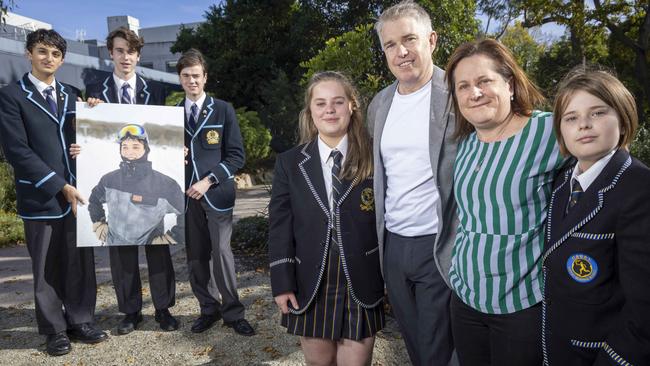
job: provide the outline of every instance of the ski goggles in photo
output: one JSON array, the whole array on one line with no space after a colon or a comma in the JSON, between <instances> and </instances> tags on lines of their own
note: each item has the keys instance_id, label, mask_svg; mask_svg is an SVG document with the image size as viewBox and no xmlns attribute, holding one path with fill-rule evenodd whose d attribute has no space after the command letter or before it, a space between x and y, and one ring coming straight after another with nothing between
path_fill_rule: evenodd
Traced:
<instances>
[{"instance_id":1,"label":"ski goggles in photo","mask_svg":"<svg viewBox=\"0 0 650 366\"><path fill-rule=\"evenodd\" d=\"M148 140L147 134L145 130L141 125L133 124L129 124L122 127L118 133L117 139L120 141L129 136L137 139Z\"/></svg>"}]
</instances>

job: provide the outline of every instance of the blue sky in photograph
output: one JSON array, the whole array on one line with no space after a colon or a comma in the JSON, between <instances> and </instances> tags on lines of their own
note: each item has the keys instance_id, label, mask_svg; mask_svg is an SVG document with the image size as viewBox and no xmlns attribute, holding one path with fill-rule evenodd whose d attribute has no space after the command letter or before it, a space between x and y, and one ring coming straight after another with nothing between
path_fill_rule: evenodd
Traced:
<instances>
[{"instance_id":1,"label":"blue sky in photograph","mask_svg":"<svg viewBox=\"0 0 650 366\"><path fill-rule=\"evenodd\" d=\"M190 23L204 20L204 14L211 5L220 3L220 0L206 0L178 1L161 0L157 1L149 0L116 0L96 1L62 0L36 1L30 0L17 0L15 6L11 11L17 14L39 20L50 24L67 39L77 39L77 30L85 30L85 40L95 39L104 40L108 32L106 20L107 16L129 15L139 19L141 28L183 23ZM559 38L565 29L554 24L549 24L542 27L541 31L550 38ZM478 15L479 19L486 21L485 17Z\"/></svg>"},{"instance_id":2,"label":"blue sky in photograph","mask_svg":"<svg viewBox=\"0 0 650 366\"><path fill-rule=\"evenodd\" d=\"M66 38L71 39L76 39L77 30L84 29L86 33L85 40L96 39L103 40L108 33L106 20L107 16L129 15L139 19L141 28L183 23L190 23L204 20L204 15L209 6L220 2L213 0L171 1L167 0L116 0L96 1L62 0L37 1L31 0L16 0L15 5L11 12L48 23Z\"/></svg>"}]
</instances>

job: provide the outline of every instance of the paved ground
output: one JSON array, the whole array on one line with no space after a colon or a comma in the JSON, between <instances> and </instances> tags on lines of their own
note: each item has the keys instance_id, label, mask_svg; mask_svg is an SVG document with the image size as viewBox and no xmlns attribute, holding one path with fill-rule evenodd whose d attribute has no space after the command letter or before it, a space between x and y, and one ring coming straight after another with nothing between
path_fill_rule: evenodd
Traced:
<instances>
[{"instance_id":1,"label":"paved ground","mask_svg":"<svg viewBox=\"0 0 650 366\"><path fill-rule=\"evenodd\" d=\"M180 246L173 247L173 257L177 278L176 305L170 310L181 322L181 328L175 332L161 332L153 319L153 307L150 301L146 270L142 270L145 321L137 331L125 336L117 336L115 330L121 316L117 310L114 291L110 282L110 274L106 248L96 248L96 264L98 283L98 296L96 318L98 325L111 333L110 340L96 345L73 344L73 351L68 355L56 358L49 357L44 351L44 337L38 335L34 317L32 283L29 257L24 246L0 249L0 351L0 365L205 365L304 365L304 359L300 351L297 337L287 335L279 323L279 315L271 296L269 279L264 256L251 256L236 252L240 297L247 310L247 317L258 333L255 337L240 337L229 328L218 325L202 334L192 334L189 329L199 310L188 283L184 248ZM401 337L392 318L387 317L388 325L377 337L373 365L406 365L408 360ZM239 191L235 214L236 218L257 214L265 209L268 201L268 192L263 186Z\"/></svg>"}]
</instances>

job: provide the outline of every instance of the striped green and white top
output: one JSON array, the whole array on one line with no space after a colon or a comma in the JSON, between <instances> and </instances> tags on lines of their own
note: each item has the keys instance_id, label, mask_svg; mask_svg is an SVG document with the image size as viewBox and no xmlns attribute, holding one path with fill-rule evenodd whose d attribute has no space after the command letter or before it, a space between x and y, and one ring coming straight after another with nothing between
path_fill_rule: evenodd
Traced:
<instances>
[{"instance_id":1,"label":"striped green and white top","mask_svg":"<svg viewBox=\"0 0 650 366\"><path fill-rule=\"evenodd\" d=\"M493 314L506 314L528 308L540 302L542 298L541 257L544 239L543 230L555 172L562 167L564 160L559 152L559 147L552 129L552 114L544 112L535 111L523 129L515 135L507 139L490 143L480 142L475 132L460 142L454 168L454 182L455 198L458 205L459 224L452 256L450 282L457 295L468 305L481 312Z\"/></svg>"}]
</instances>

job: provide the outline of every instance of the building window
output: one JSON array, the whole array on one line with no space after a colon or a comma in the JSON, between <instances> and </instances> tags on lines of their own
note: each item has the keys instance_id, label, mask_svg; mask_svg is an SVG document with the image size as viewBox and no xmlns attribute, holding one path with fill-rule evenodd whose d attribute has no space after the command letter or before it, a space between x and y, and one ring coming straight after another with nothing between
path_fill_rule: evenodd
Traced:
<instances>
[{"instance_id":1,"label":"building window","mask_svg":"<svg viewBox=\"0 0 650 366\"><path fill-rule=\"evenodd\" d=\"M177 61L167 61L166 64L166 72L171 73L176 73L176 69Z\"/></svg>"},{"instance_id":2,"label":"building window","mask_svg":"<svg viewBox=\"0 0 650 366\"><path fill-rule=\"evenodd\" d=\"M140 66L144 68L146 68L153 69L154 67L153 62L140 62Z\"/></svg>"}]
</instances>

